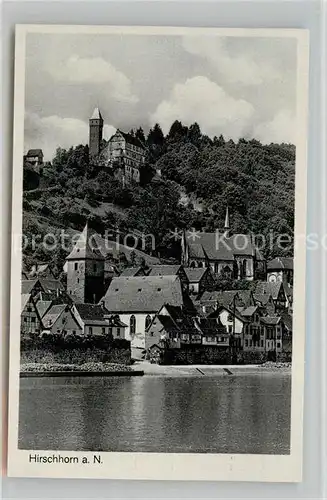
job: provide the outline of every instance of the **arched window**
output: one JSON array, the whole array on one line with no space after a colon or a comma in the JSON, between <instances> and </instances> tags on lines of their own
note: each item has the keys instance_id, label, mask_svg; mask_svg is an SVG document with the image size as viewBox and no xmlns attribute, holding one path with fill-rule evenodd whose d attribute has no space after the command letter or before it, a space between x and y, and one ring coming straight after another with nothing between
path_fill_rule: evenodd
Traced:
<instances>
[{"instance_id":1,"label":"arched window","mask_svg":"<svg viewBox=\"0 0 327 500\"><path fill-rule=\"evenodd\" d=\"M246 264L247 264L245 259L244 259L241 264L241 279L245 278L246 276Z\"/></svg>"},{"instance_id":2,"label":"arched window","mask_svg":"<svg viewBox=\"0 0 327 500\"><path fill-rule=\"evenodd\" d=\"M135 334L136 328L136 319L134 315L133 314L130 318L130 334L133 335Z\"/></svg>"},{"instance_id":3,"label":"arched window","mask_svg":"<svg viewBox=\"0 0 327 500\"><path fill-rule=\"evenodd\" d=\"M145 319L145 329L146 331L149 327L151 323L151 316L149 315L147 315Z\"/></svg>"}]
</instances>

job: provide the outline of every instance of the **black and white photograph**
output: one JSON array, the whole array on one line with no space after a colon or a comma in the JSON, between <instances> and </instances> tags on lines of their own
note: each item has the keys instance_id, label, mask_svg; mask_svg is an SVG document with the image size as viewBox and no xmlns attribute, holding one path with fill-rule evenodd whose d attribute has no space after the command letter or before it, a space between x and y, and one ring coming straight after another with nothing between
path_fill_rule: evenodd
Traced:
<instances>
[{"instance_id":1,"label":"black and white photograph","mask_svg":"<svg viewBox=\"0 0 327 500\"><path fill-rule=\"evenodd\" d=\"M171 478L178 478L237 479L238 468L243 479L247 466L255 480L292 480L301 474L304 331L305 249L300 236L305 235L306 179L307 33L303 30L280 30L98 27L25 25L16 27L12 284L11 289L11 357L9 471L25 469L32 475L96 477L127 477Z\"/></svg>"}]
</instances>

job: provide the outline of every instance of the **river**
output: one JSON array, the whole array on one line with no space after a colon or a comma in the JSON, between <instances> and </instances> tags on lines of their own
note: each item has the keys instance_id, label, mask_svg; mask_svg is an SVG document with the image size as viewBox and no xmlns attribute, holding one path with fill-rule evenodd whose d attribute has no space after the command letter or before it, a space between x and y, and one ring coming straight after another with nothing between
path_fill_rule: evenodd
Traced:
<instances>
[{"instance_id":1,"label":"river","mask_svg":"<svg viewBox=\"0 0 327 500\"><path fill-rule=\"evenodd\" d=\"M291 375L278 374L245 374L234 376L188 376L172 377L154 376L132 377L26 378L20 380L20 407L19 448L38 450L161 452L188 452L274 454L286 454L290 452L290 415Z\"/></svg>"}]
</instances>

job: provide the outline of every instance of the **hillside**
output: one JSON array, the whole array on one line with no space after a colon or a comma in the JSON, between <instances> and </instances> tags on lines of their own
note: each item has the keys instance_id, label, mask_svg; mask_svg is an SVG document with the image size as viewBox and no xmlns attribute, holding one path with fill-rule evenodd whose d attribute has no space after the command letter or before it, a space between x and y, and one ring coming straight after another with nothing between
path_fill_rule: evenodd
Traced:
<instances>
[{"instance_id":1,"label":"hillside","mask_svg":"<svg viewBox=\"0 0 327 500\"><path fill-rule=\"evenodd\" d=\"M278 254L292 255L292 246L276 249L276 238L283 233L293 239L294 212L295 146L286 144L263 145L255 140L226 141L222 136L212 139L202 134L197 124L187 127L175 121L166 137L157 124L145 137L142 129L133 132L147 144L147 161L141 172L141 184L124 188L109 172L88 165L88 146L80 145L67 151L59 148L52 162L44 171L42 178L42 189L24 190L24 234L57 232L61 229L80 232L87 218L101 234L107 229L114 232L116 238L118 229L123 239L127 234L152 234L156 240L154 249L148 240L143 250L147 253L167 260L179 258L179 242L171 237L175 229L193 228L211 231L223 228L226 206L229 207L232 230L236 232L254 232L261 241L266 238L262 251L268 259ZM53 260L61 266L66 253L61 248L49 253L37 245L24 251L26 264L34 260Z\"/></svg>"}]
</instances>

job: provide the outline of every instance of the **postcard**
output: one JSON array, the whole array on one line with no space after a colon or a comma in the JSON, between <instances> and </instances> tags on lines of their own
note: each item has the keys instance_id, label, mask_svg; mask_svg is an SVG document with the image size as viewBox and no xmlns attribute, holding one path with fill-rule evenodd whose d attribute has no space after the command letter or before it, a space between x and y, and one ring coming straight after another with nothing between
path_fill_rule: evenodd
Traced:
<instances>
[{"instance_id":1,"label":"postcard","mask_svg":"<svg viewBox=\"0 0 327 500\"><path fill-rule=\"evenodd\" d=\"M306 180L309 36L305 29L243 29L44 25L16 25L13 176L8 471L9 476L226 481L299 482L302 476L302 431L305 335Z\"/></svg>"}]
</instances>

